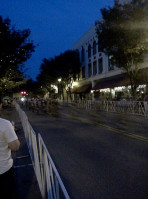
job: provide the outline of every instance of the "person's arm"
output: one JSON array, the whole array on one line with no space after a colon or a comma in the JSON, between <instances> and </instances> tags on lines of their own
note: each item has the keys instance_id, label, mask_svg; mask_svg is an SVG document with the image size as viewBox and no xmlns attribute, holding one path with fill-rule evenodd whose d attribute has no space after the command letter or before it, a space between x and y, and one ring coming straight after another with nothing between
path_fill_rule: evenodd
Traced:
<instances>
[{"instance_id":1,"label":"person's arm","mask_svg":"<svg viewBox=\"0 0 148 199\"><path fill-rule=\"evenodd\" d=\"M19 149L20 145L20 143L18 139L16 140L15 140L11 142L8 143L8 147L13 151L17 151Z\"/></svg>"},{"instance_id":2,"label":"person's arm","mask_svg":"<svg viewBox=\"0 0 148 199\"><path fill-rule=\"evenodd\" d=\"M14 130L14 128L12 124L11 125L10 121L6 120L8 121L5 121L5 130L4 135L9 148L13 151L17 151L19 149L20 143L16 134Z\"/></svg>"}]
</instances>

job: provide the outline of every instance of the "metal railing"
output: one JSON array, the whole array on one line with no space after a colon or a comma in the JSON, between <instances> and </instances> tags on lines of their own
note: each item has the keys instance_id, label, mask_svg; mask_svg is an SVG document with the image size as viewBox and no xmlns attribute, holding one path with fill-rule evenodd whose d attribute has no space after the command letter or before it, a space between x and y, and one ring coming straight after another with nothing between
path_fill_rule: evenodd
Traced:
<instances>
[{"instance_id":1,"label":"metal railing","mask_svg":"<svg viewBox=\"0 0 148 199\"><path fill-rule=\"evenodd\" d=\"M15 106L17 111L18 111L22 124L25 135L26 141L28 146L34 169L37 179L41 193L43 199L70 199L70 198L67 192L58 172L50 155L42 138L40 134L36 134L28 120L28 118L24 111L20 108L19 104L15 102Z\"/></svg>"},{"instance_id":2,"label":"metal railing","mask_svg":"<svg viewBox=\"0 0 148 199\"><path fill-rule=\"evenodd\" d=\"M68 199L70 198L65 188L57 170L50 155L40 134L38 134L39 146L39 156L41 163L41 168L40 166L41 172L41 182L43 194L43 198L60 199L61 197L64 198Z\"/></svg>"},{"instance_id":3,"label":"metal railing","mask_svg":"<svg viewBox=\"0 0 148 199\"><path fill-rule=\"evenodd\" d=\"M109 112L124 113L126 113L130 114L143 116L147 117L148 115L148 102L144 101L109 101L105 100L101 101L97 101L85 100L80 101L76 100L78 101L69 102L69 104L70 104L77 107L78 108L82 108L88 110L97 110Z\"/></svg>"}]
</instances>

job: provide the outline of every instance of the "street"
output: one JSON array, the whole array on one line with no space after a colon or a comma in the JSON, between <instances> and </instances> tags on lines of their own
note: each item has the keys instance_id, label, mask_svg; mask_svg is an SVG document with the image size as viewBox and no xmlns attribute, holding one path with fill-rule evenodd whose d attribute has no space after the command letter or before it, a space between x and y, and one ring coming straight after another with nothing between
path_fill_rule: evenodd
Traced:
<instances>
[{"instance_id":1,"label":"street","mask_svg":"<svg viewBox=\"0 0 148 199\"><path fill-rule=\"evenodd\" d=\"M73 107L62 107L58 117L53 117L46 114L37 114L27 110L25 110L36 133L40 133L55 164L69 194L72 199L144 199L148 198L148 136L146 130L148 126L147 118L134 116L114 114L101 112L99 113L77 109Z\"/></svg>"}]
</instances>

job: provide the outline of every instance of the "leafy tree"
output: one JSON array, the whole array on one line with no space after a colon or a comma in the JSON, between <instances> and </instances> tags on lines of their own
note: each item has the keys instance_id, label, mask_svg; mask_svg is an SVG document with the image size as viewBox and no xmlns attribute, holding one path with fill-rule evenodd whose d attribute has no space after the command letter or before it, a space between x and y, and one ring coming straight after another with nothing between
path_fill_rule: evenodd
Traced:
<instances>
[{"instance_id":1,"label":"leafy tree","mask_svg":"<svg viewBox=\"0 0 148 199\"><path fill-rule=\"evenodd\" d=\"M51 88L51 84L55 84L59 86L60 88L61 93L63 96L64 97L63 93L63 89L65 89L68 95L69 94L71 97L71 89L72 83L76 78L78 75L80 71L80 63L79 56L78 52L74 51L67 51L51 59L43 59L43 61L40 67L40 73L37 78L38 82L40 82L41 85L46 88L48 92L52 93L53 92L53 88ZM62 80L59 84L58 82L58 78L61 78Z\"/></svg>"},{"instance_id":2,"label":"leafy tree","mask_svg":"<svg viewBox=\"0 0 148 199\"><path fill-rule=\"evenodd\" d=\"M135 97L136 93L136 89L138 85L138 81L140 77L139 72L140 66L144 59L144 55L148 53L148 31L147 27L148 15L148 0L132 0L129 2L124 4L120 4L119 1L115 0L114 6L102 9L101 10L102 15L102 19L97 22L96 23L98 37L98 41L100 50L104 52L111 57L111 63L119 67L123 67L130 79L132 95Z\"/></svg>"},{"instance_id":3,"label":"leafy tree","mask_svg":"<svg viewBox=\"0 0 148 199\"><path fill-rule=\"evenodd\" d=\"M5 76L1 77L0 80L0 98L1 98L5 95L11 91L11 92L16 91L16 88L17 90L20 86L20 85L25 83L25 79L24 81L22 73L18 70L13 70L11 67L5 74Z\"/></svg>"},{"instance_id":4,"label":"leafy tree","mask_svg":"<svg viewBox=\"0 0 148 199\"><path fill-rule=\"evenodd\" d=\"M55 84L55 82L56 82L59 75L58 74L57 67L55 59L48 59L44 58L42 63L40 67L40 73L37 77L37 81L39 82L40 86L41 87L43 88L48 92L52 93L53 89L52 90L51 84Z\"/></svg>"},{"instance_id":5,"label":"leafy tree","mask_svg":"<svg viewBox=\"0 0 148 199\"><path fill-rule=\"evenodd\" d=\"M4 95L9 91L18 86L22 83L24 83L23 77L23 73L22 71L24 62L31 57L32 52L34 52L35 45L34 47L33 42L29 40L30 31L29 29L23 30L16 30L12 25L11 27L10 21L8 18L4 19L0 16L0 99Z\"/></svg>"},{"instance_id":6,"label":"leafy tree","mask_svg":"<svg viewBox=\"0 0 148 199\"><path fill-rule=\"evenodd\" d=\"M58 64L58 67L59 77L63 78L62 79L61 86L65 89L67 93L70 97L71 99L71 90L73 81L75 81L78 76L79 76L81 64L80 65L79 53L76 51L70 51L70 50L65 52L59 56L55 58Z\"/></svg>"}]
</instances>

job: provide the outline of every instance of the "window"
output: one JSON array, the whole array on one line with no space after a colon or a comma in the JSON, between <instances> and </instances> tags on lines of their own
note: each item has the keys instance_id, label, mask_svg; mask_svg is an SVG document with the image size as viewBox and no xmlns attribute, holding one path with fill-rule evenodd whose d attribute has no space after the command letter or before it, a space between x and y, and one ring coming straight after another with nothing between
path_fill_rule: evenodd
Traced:
<instances>
[{"instance_id":1,"label":"window","mask_svg":"<svg viewBox=\"0 0 148 199\"><path fill-rule=\"evenodd\" d=\"M88 50L88 58L92 57L91 56L91 45L89 43Z\"/></svg>"},{"instance_id":2,"label":"window","mask_svg":"<svg viewBox=\"0 0 148 199\"><path fill-rule=\"evenodd\" d=\"M93 63L93 75L96 75L97 73L97 62L95 60Z\"/></svg>"},{"instance_id":3,"label":"window","mask_svg":"<svg viewBox=\"0 0 148 199\"><path fill-rule=\"evenodd\" d=\"M88 66L88 76L89 78L92 74L91 62Z\"/></svg>"},{"instance_id":4,"label":"window","mask_svg":"<svg viewBox=\"0 0 148 199\"><path fill-rule=\"evenodd\" d=\"M93 44L93 55L97 54L96 53L96 41L94 41Z\"/></svg>"},{"instance_id":5,"label":"window","mask_svg":"<svg viewBox=\"0 0 148 199\"><path fill-rule=\"evenodd\" d=\"M82 78L85 78L85 67L83 65L82 70Z\"/></svg>"},{"instance_id":6,"label":"window","mask_svg":"<svg viewBox=\"0 0 148 199\"><path fill-rule=\"evenodd\" d=\"M103 58L99 58L98 62L99 66L99 74L101 74L103 70Z\"/></svg>"},{"instance_id":7,"label":"window","mask_svg":"<svg viewBox=\"0 0 148 199\"><path fill-rule=\"evenodd\" d=\"M108 56L108 68L109 72L110 70L114 70L114 67L111 63L112 56L110 56L112 55Z\"/></svg>"},{"instance_id":8,"label":"window","mask_svg":"<svg viewBox=\"0 0 148 199\"><path fill-rule=\"evenodd\" d=\"M81 61L84 62L84 47L82 45L81 54Z\"/></svg>"}]
</instances>

